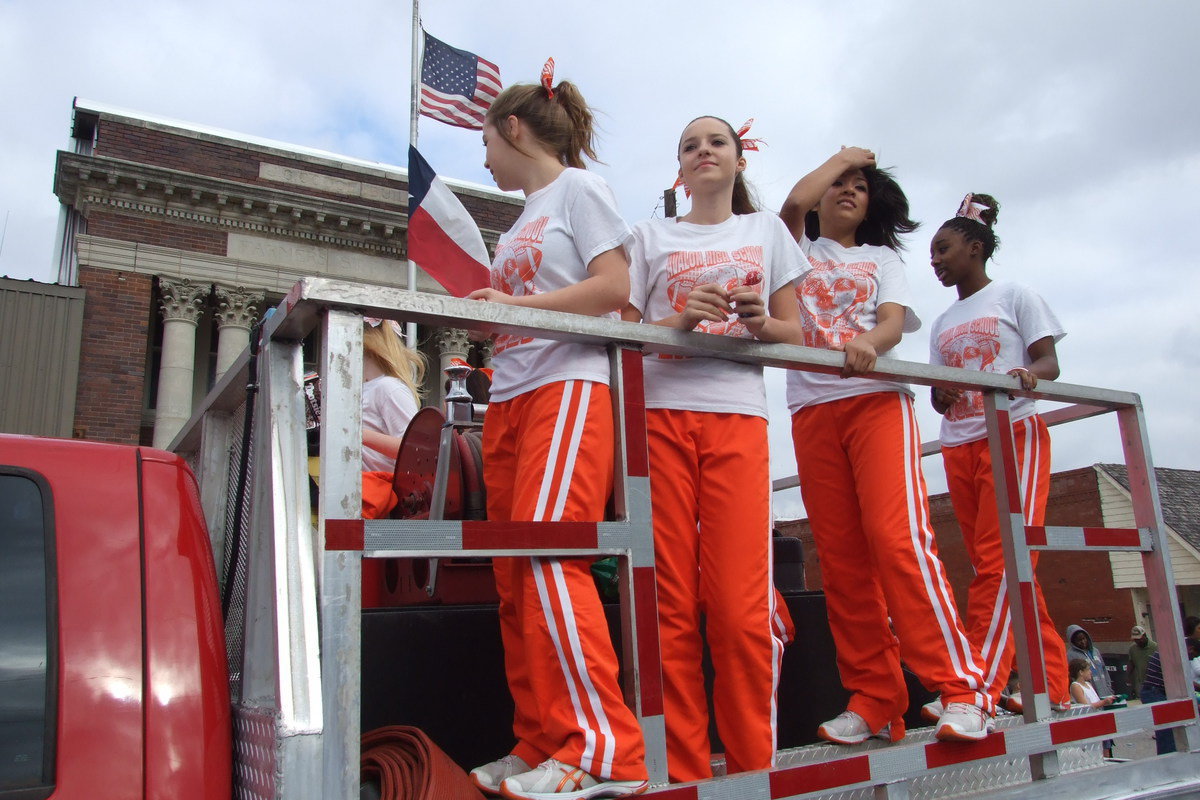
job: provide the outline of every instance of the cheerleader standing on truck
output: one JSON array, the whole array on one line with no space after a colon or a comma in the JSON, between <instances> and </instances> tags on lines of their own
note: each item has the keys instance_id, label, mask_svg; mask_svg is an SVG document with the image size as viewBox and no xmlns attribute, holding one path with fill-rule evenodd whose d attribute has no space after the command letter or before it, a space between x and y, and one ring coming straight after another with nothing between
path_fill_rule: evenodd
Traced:
<instances>
[{"instance_id":1,"label":"cheerleader standing on truck","mask_svg":"<svg viewBox=\"0 0 1200 800\"><path fill-rule=\"evenodd\" d=\"M942 285L955 288L959 299L937 318L930 333L930 363L1016 376L1024 389L1034 389L1039 379L1056 380L1060 371L1055 345L1066 333L1043 299L1030 289L1017 283L990 280L985 266L999 243L993 229L1000 205L990 195L967 194L956 216L942 225L931 243L931 264ZM933 388L932 405L943 416L940 435L950 497L976 574L968 591L967 631L983 662L989 695L996 701L1007 682L1015 654L1001 537L981 392ZM1037 412L1033 398L1014 398L1010 411L1026 525L1043 525L1049 490L1050 442L1047 427ZM1070 704L1068 668L1065 645L1049 615L1036 575L1033 580L1050 700L1058 708ZM1029 553L1035 568L1038 553Z\"/></svg>"},{"instance_id":2,"label":"cheerleader standing on truck","mask_svg":"<svg viewBox=\"0 0 1200 800\"><path fill-rule=\"evenodd\" d=\"M786 387L801 488L820 558L828 612L842 684L852 694L846 711L818 727L818 736L840 744L857 744L874 735L896 741L903 737L908 695L900 664L901 657L928 688L939 691L946 703L935 734L941 740L979 740L992 729L994 709L985 690L982 673L959 618L930 524L926 488L920 465L920 442L911 389L904 383L859 377L874 370L877 357L886 356L905 333L918 328L899 250L899 234L915 230L904 193L890 175L876 166L872 152L859 148L844 148L795 185L780 214L808 257L808 269L798 282L797 295L806 344L846 353L840 376L791 369Z\"/></svg>"},{"instance_id":3,"label":"cheerleader standing on truck","mask_svg":"<svg viewBox=\"0 0 1200 800\"><path fill-rule=\"evenodd\" d=\"M641 793L648 787L642 737L636 718L624 702L617 678L617 662L587 558L527 557L494 560L508 684L513 697L515 746L509 755L471 771L472 780L484 792L525 799L615 797ZM614 196L602 179L584 169L583 155L594 159L592 115L577 87L566 81L554 85L550 60L540 85L516 85L504 90L489 109L483 129L487 166L501 190L522 190L527 200L521 216L499 241L492 267L492 287L471 293L471 299L613 318L628 302L627 228L617 211ZM484 427L484 465L489 521L601 521L612 486L614 437L607 355L601 347L502 335L495 339L491 399Z\"/></svg>"},{"instance_id":4,"label":"cheerleader standing on truck","mask_svg":"<svg viewBox=\"0 0 1200 800\"><path fill-rule=\"evenodd\" d=\"M729 773L772 767L775 753L775 691L783 642L772 627L776 597L771 580L771 520L766 398L761 366L709 358L684 358L649 354L645 360L645 391L669 777L675 782L711 778L708 711L701 661L700 615L703 610L714 671L713 706ZM743 143L726 121L706 115L686 126L678 147L679 175L690 191L692 206L687 215L636 224L631 257L631 302L623 317L686 330L770 342L801 341L792 281L803 265L803 256L776 215L754 210L743 177Z\"/></svg>"}]
</instances>

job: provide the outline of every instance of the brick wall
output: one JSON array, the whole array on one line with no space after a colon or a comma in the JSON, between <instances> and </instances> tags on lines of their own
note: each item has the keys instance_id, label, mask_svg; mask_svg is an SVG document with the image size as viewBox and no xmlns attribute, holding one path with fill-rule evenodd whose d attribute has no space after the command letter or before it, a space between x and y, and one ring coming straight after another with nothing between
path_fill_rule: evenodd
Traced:
<instances>
[{"instance_id":1,"label":"brick wall","mask_svg":"<svg viewBox=\"0 0 1200 800\"><path fill-rule=\"evenodd\" d=\"M245 182L257 182L260 158L251 151L204 140L139 126L126 124L101 118L95 151L97 155Z\"/></svg>"},{"instance_id":2,"label":"brick wall","mask_svg":"<svg viewBox=\"0 0 1200 800\"><path fill-rule=\"evenodd\" d=\"M227 255L227 234L223 231L208 228L104 211L92 211L87 218L89 235L174 248L190 251L222 256Z\"/></svg>"},{"instance_id":3,"label":"brick wall","mask_svg":"<svg viewBox=\"0 0 1200 800\"><path fill-rule=\"evenodd\" d=\"M524 206L494 202L471 196L460 196L460 200L476 222L482 228L501 231L507 231L520 215Z\"/></svg>"},{"instance_id":4,"label":"brick wall","mask_svg":"<svg viewBox=\"0 0 1200 800\"><path fill-rule=\"evenodd\" d=\"M134 445L139 443L152 284L151 276L80 266L79 283L86 291L74 428L77 436L92 440Z\"/></svg>"},{"instance_id":5,"label":"brick wall","mask_svg":"<svg viewBox=\"0 0 1200 800\"><path fill-rule=\"evenodd\" d=\"M1124 643L1130 627L1135 624L1129 590L1114 588L1108 554L1103 552L1044 552L1039 555L1038 575L1051 617L1063 631L1069 624L1080 624L1089 630L1097 643ZM1091 467L1053 474L1046 518L1046 525L1081 526L1102 526L1102 520L1096 475ZM961 610L966 608L967 592L973 573L948 493L930 498L930 513L939 551ZM818 591L823 587L819 559L808 522L802 519L777 525L783 534L799 537L804 547L806 587Z\"/></svg>"},{"instance_id":6,"label":"brick wall","mask_svg":"<svg viewBox=\"0 0 1200 800\"><path fill-rule=\"evenodd\" d=\"M101 119L96 148L97 155L148 164L256 185L276 187L287 191L396 211L395 204L291 185L259 178L260 163L269 163L354 181L407 191L407 181L390 179L283 156L105 119ZM507 230L521 213L522 206L462 194L459 198L480 227L500 231Z\"/></svg>"}]
</instances>

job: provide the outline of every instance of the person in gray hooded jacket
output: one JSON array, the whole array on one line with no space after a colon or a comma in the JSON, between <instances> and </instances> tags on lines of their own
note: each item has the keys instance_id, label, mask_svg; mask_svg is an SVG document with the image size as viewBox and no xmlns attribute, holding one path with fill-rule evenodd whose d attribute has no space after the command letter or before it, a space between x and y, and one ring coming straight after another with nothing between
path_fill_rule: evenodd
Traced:
<instances>
[{"instance_id":1,"label":"person in gray hooded jacket","mask_svg":"<svg viewBox=\"0 0 1200 800\"><path fill-rule=\"evenodd\" d=\"M1093 686L1100 697L1106 697L1114 694L1110 678L1103 659L1087 631L1079 625L1070 625L1066 632L1068 662L1071 658L1082 658L1089 662L1091 669Z\"/></svg>"}]
</instances>

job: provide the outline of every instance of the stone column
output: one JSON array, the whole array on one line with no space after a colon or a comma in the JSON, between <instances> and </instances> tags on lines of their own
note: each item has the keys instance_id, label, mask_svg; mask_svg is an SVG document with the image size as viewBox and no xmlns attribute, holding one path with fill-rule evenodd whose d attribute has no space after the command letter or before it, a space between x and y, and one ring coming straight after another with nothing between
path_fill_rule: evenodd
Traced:
<instances>
[{"instance_id":1,"label":"stone column","mask_svg":"<svg viewBox=\"0 0 1200 800\"><path fill-rule=\"evenodd\" d=\"M243 287L231 288L215 285L217 304L215 315L218 325L217 361L215 371L215 380L219 380L236 358L248 346L250 329L257 316L258 310L264 299L264 293L250 290Z\"/></svg>"},{"instance_id":2,"label":"stone column","mask_svg":"<svg viewBox=\"0 0 1200 800\"><path fill-rule=\"evenodd\" d=\"M495 339L489 338L475 343L477 349L481 357L481 362L484 368L492 368L492 361Z\"/></svg>"},{"instance_id":3,"label":"stone column","mask_svg":"<svg viewBox=\"0 0 1200 800\"><path fill-rule=\"evenodd\" d=\"M211 284L193 284L189 279L175 280L159 278L160 301L163 318L163 332L161 358L157 392L153 446L160 448L166 448L190 418L195 366L195 347L197 323L211 288Z\"/></svg>"},{"instance_id":4,"label":"stone column","mask_svg":"<svg viewBox=\"0 0 1200 800\"><path fill-rule=\"evenodd\" d=\"M446 378L444 372L453 358L468 360L471 344L467 331L463 329L443 328L438 330L436 337L439 358L438 373L435 377L435 384L438 390L437 394L439 406L444 405Z\"/></svg>"}]
</instances>

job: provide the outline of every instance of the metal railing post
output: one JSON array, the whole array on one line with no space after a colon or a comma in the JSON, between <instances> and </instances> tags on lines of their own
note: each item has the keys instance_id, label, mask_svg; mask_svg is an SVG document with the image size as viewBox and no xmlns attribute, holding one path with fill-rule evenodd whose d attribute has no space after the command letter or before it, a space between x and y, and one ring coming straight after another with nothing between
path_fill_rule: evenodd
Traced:
<instances>
[{"instance_id":1,"label":"metal railing post","mask_svg":"<svg viewBox=\"0 0 1200 800\"><path fill-rule=\"evenodd\" d=\"M1193 698L1190 663L1181 647L1182 625L1173 587L1174 580L1169 543L1158 497L1157 482L1151 458L1143 410L1139 404L1117 410L1136 527L1151 528L1154 548L1141 554L1151 614L1157 631L1161 663L1167 698ZM1195 725L1174 728L1177 748L1189 751L1200 750L1200 732Z\"/></svg>"},{"instance_id":2,"label":"metal railing post","mask_svg":"<svg viewBox=\"0 0 1200 800\"><path fill-rule=\"evenodd\" d=\"M316 797L310 788L319 785L320 731L323 722L317 644L316 580L306 474L302 473L306 455L302 393L302 351L298 341L264 341L260 360L254 444L254 464L247 576L245 657L242 687L243 707L274 714L275 771L281 796L303 800Z\"/></svg>"},{"instance_id":3,"label":"metal railing post","mask_svg":"<svg viewBox=\"0 0 1200 800\"><path fill-rule=\"evenodd\" d=\"M659 638L654 546L646 433L642 357L639 349L611 344L610 349L610 386L613 396L615 456L614 504L617 518L625 520L629 527L630 539L629 557L619 557L622 573L620 582L623 655L623 685L627 704L634 710L643 731L647 767L651 783L665 783L668 779Z\"/></svg>"},{"instance_id":4,"label":"metal railing post","mask_svg":"<svg viewBox=\"0 0 1200 800\"><path fill-rule=\"evenodd\" d=\"M1021 484L1010 415L1010 397L1004 392L990 391L983 394L1000 533L1005 559L1004 585L1010 609L1011 628L1015 641L1025 720L1031 722L1048 719L1051 712L1033 564L1026 540L1025 517L1020 488ZM1059 773L1058 755L1051 749L1046 752L1031 754L1029 758L1031 774L1035 780L1051 777ZM1026 464L1026 470L1036 469L1036 464Z\"/></svg>"},{"instance_id":5,"label":"metal railing post","mask_svg":"<svg viewBox=\"0 0 1200 800\"><path fill-rule=\"evenodd\" d=\"M324 546L327 519L361 517L361 449L362 445L361 392L363 367L362 318L359 313L331 309L325 313L320 364L322 420L320 430L321 474L319 480L320 540L323 566L320 583L321 631L321 690L325 703L325 724L323 734L323 799L348 800L359 797L361 724L361 552L328 550Z\"/></svg>"}]
</instances>

